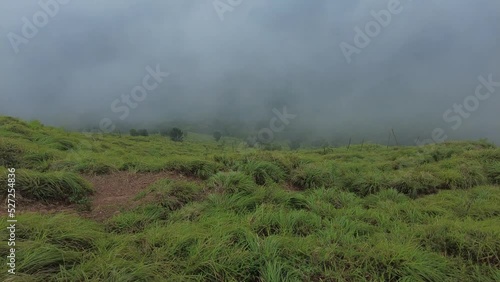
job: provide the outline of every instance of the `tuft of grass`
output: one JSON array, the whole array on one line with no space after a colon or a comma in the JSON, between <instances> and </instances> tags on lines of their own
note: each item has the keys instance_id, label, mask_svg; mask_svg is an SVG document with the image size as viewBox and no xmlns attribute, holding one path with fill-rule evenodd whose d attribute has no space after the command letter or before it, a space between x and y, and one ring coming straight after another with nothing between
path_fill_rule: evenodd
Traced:
<instances>
[{"instance_id":1,"label":"tuft of grass","mask_svg":"<svg viewBox=\"0 0 500 282\"><path fill-rule=\"evenodd\" d=\"M490 162L486 164L485 165L485 171L489 181L493 184L500 185L500 161L495 161L497 162Z\"/></svg>"},{"instance_id":2,"label":"tuft of grass","mask_svg":"<svg viewBox=\"0 0 500 282\"><path fill-rule=\"evenodd\" d=\"M0 166L11 167L20 167L22 163L22 157L25 151L22 147L11 141L0 138Z\"/></svg>"},{"instance_id":3,"label":"tuft of grass","mask_svg":"<svg viewBox=\"0 0 500 282\"><path fill-rule=\"evenodd\" d=\"M314 213L302 210L291 210L279 209L270 205L262 205L251 215L250 220L253 229L257 235L265 237L273 235L283 235L306 236L316 232L322 228L322 219Z\"/></svg>"},{"instance_id":4,"label":"tuft of grass","mask_svg":"<svg viewBox=\"0 0 500 282\"><path fill-rule=\"evenodd\" d=\"M377 240L367 251L366 255L361 262L363 271L369 280L386 281L443 281L461 279L448 270L453 266L442 257L437 254L425 252L419 249L416 245L409 243L405 243L391 242L387 240Z\"/></svg>"},{"instance_id":5,"label":"tuft of grass","mask_svg":"<svg viewBox=\"0 0 500 282\"><path fill-rule=\"evenodd\" d=\"M388 181L388 176L381 171L375 170L371 170L373 171L368 171L363 173L362 175L358 175L351 183L350 187L348 187L348 190L357 194L361 196L365 196L376 193L384 189L389 188Z\"/></svg>"},{"instance_id":6,"label":"tuft of grass","mask_svg":"<svg viewBox=\"0 0 500 282\"><path fill-rule=\"evenodd\" d=\"M314 165L310 164L301 167L293 172L291 176L291 180L292 184L303 189L316 188L327 186L331 186L334 184L332 172L325 168L321 165Z\"/></svg>"},{"instance_id":7,"label":"tuft of grass","mask_svg":"<svg viewBox=\"0 0 500 282\"><path fill-rule=\"evenodd\" d=\"M488 264L496 267L500 267L500 233L496 227L500 222L497 218L480 221L475 221L468 219L458 221L454 220L440 220L428 225L421 227L418 233L421 244L433 251L441 253L446 256L458 257L471 262L479 264Z\"/></svg>"},{"instance_id":8,"label":"tuft of grass","mask_svg":"<svg viewBox=\"0 0 500 282\"><path fill-rule=\"evenodd\" d=\"M411 197L411 198L415 198L420 195L424 195L436 193L439 187L443 187L443 181L441 181L432 173L428 171L422 170L399 170L394 173L389 181L389 186L394 189L401 193L405 194Z\"/></svg>"},{"instance_id":9,"label":"tuft of grass","mask_svg":"<svg viewBox=\"0 0 500 282\"><path fill-rule=\"evenodd\" d=\"M286 175L282 168L272 163L264 161L248 161L240 166L240 170L246 173L251 176L258 185L263 185L271 183L278 183L284 181Z\"/></svg>"},{"instance_id":10,"label":"tuft of grass","mask_svg":"<svg viewBox=\"0 0 500 282\"><path fill-rule=\"evenodd\" d=\"M218 166L215 162L202 160L190 160L188 161L182 161L178 163L173 164L174 169L179 172L184 173L187 175L194 176L203 179L207 179L218 171Z\"/></svg>"},{"instance_id":11,"label":"tuft of grass","mask_svg":"<svg viewBox=\"0 0 500 282\"><path fill-rule=\"evenodd\" d=\"M70 172L49 172L43 173L35 171L21 169L16 171L16 190L22 198L44 202L59 201L70 203L74 203L84 199L93 193L93 190L88 182L80 176ZM3 183L7 183L7 170L0 171L0 181ZM3 194L4 199L6 196L7 190L5 190Z\"/></svg>"},{"instance_id":12,"label":"tuft of grass","mask_svg":"<svg viewBox=\"0 0 500 282\"><path fill-rule=\"evenodd\" d=\"M131 234L138 233L144 230L150 224L155 221L162 220L166 220L168 217L168 213L169 211L161 207L154 205L149 205L141 207L134 209L136 210L124 212L114 216L108 220L106 226L106 230L113 233L124 234Z\"/></svg>"},{"instance_id":13,"label":"tuft of grass","mask_svg":"<svg viewBox=\"0 0 500 282\"><path fill-rule=\"evenodd\" d=\"M110 165L98 160L92 159L84 159L75 164L77 165L75 165L74 169L78 172L86 174L90 174L103 175L118 171L118 170L114 165Z\"/></svg>"},{"instance_id":14,"label":"tuft of grass","mask_svg":"<svg viewBox=\"0 0 500 282\"><path fill-rule=\"evenodd\" d=\"M409 201L409 199L407 196L395 189L386 189L377 193L364 198L363 200L366 207L371 208L377 207L379 204L388 202L392 204L396 204L405 203Z\"/></svg>"},{"instance_id":15,"label":"tuft of grass","mask_svg":"<svg viewBox=\"0 0 500 282\"><path fill-rule=\"evenodd\" d=\"M219 172L211 177L208 181L208 187L217 191L225 192L230 193L251 193L255 189L255 185L250 177L240 172Z\"/></svg>"},{"instance_id":16,"label":"tuft of grass","mask_svg":"<svg viewBox=\"0 0 500 282\"><path fill-rule=\"evenodd\" d=\"M138 195L134 200L139 200L149 195L153 196L153 202L158 205L170 211L178 210L188 203L200 199L203 195L203 188L195 183L187 181L173 181L169 179L162 179L152 184L143 192Z\"/></svg>"}]
</instances>

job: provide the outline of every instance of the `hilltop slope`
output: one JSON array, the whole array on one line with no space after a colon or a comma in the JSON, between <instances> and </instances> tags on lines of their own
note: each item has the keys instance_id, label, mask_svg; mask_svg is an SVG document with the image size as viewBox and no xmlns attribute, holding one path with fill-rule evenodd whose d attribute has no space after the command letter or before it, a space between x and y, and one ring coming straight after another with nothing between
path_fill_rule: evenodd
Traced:
<instances>
[{"instance_id":1,"label":"hilltop slope","mask_svg":"<svg viewBox=\"0 0 500 282\"><path fill-rule=\"evenodd\" d=\"M387 147L374 144L337 148L267 151L241 147L231 139L225 145L201 138L192 138L180 143L159 136L138 137L74 133L8 117L0 117L0 183L7 183L7 168L16 167L18 205L17 250L17 277L30 281L54 280L69 281L422 281L500 281L500 149L486 141L454 142L422 147ZM47 205L65 207L70 211L42 214L37 208ZM127 204L111 211L102 206L125 198ZM0 225L2 238L8 238L7 222ZM0 248L4 261L10 249L5 242ZM87 218L92 209L99 209L101 216ZM3 271L0 280L8 279ZM117 197L104 199L105 194Z\"/></svg>"}]
</instances>

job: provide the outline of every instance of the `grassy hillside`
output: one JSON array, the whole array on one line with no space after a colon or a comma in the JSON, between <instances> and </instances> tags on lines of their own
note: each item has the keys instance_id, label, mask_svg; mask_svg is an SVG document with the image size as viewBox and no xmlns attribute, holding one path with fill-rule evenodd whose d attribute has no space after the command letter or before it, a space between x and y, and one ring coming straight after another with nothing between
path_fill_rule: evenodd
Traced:
<instances>
[{"instance_id":1,"label":"grassy hillside","mask_svg":"<svg viewBox=\"0 0 500 282\"><path fill-rule=\"evenodd\" d=\"M500 281L500 150L488 142L453 142L422 147L391 147L369 144L340 148L265 151L243 147L235 140L226 139L223 145L201 135L189 134L185 142L177 143L160 136L138 137L73 133L7 117L0 117L0 183L7 184L7 167L17 168L18 221L17 226L17 280L26 281ZM67 213L45 214L23 211L23 206L48 203L69 204L92 208L91 197L95 189L86 179L89 174L112 175L120 170L134 174L170 172L189 177L183 180L163 177L133 197L139 204L102 222ZM7 222L0 223L0 237L8 238ZM5 265L9 247L3 241L0 250ZM2 270L0 280L11 278ZM5 200L6 187L1 194Z\"/></svg>"}]
</instances>

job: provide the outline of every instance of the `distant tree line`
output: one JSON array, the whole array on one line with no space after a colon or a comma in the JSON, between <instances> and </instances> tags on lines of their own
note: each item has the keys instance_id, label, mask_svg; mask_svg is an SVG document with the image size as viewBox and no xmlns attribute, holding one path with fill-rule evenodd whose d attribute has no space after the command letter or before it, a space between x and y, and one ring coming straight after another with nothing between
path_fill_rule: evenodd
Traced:
<instances>
[{"instance_id":1,"label":"distant tree line","mask_svg":"<svg viewBox=\"0 0 500 282\"><path fill-rule=\"evenodd\" d=\"M351 140L347 143L343 139L338 137L330 140L324 137L312 136L311 134L298 132L287 134L284 132L282 138L269 143L249 142L250 138L246 138L246 146L253 148L257 148L268 151L282 150L288 147L291 150L297 150L301 148L320 148L327 149L331 147L336 147L346 145L351 145ZM154 132L170 139L175 142L183 142L187 136L187 132L178 127L174 127L169 130L165 129L161 130L155 130ZM130 129L130 136L149 136L150 134L147 129ZM227 134L217 130L218 131L213 131L212 136L217 143ZM225 143L223 142L218 145L223 147ZM365 143L366 139L362 139L361 143Z\"/></svg>"},{"instance_id":2,"label":"distant tree line","mask_svg":"<svg viewBox=\"0 0 500 282\"><path fill-rule=\"evenodd\" d=\"M183 141L185 136L186 136L186 133L180 129L176 127L174 127L169 131L162 134L164 136L169 136L172 141L177 142L181 142Z\"/></svg>"},{"instance_id":3,"label":"distant tree line","mask_svg":"<svg viewBox=\"0 0 500 282\"><path fill-rule=\"evenodd\" d=\"M137 130L135 129L131 129L130 131L130 135L133 136L149 136L149 133L147 129L141 129Z\"/></svg>"}]
</instances>

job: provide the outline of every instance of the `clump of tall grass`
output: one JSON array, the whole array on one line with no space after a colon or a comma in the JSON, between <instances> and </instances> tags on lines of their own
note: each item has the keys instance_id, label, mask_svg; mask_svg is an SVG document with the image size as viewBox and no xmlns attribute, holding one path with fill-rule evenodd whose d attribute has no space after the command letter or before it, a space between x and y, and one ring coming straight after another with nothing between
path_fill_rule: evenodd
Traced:
<instances>
[{"instance_id":1,"label":"clump of tall grass","mask_svg":"<svg viewBox=\"0 0 500 282\"><path fill-rule=\"evenodd\" d=\"M332 186L334 183L334 178L332 172L327 168L323 166L319 165L314 165L310 164L301 167L293 171L290 178L291 183L297 187L304 189L317 188L327 186Z\"/></svg>"},{"instance_id":2,"label":"clump of tall grass","mask_svg":"<svg viewBox=\"0 0 500 282\"><path fill-rule=\"evenodd\" d=\"M25 151L25 149L12 141L0 138L0 166L11 167L20 167L22 163L22 157Z\"/></svg>"},{"instance_id":3,"label":"clump of tall grass","mask_svg":"<svg viewBox=\"0 0 500 282\"><path fill-rule=\"evenodd\" d=\"M184 174L197 177L203 179L207 179L218 171L219 167L216 163L212 161L200 160L179 160L177 163L172 162L173 169Z\"/></svg>"},{"instance_id":4,"label":"clump of tall grass","mask_svg":"<svg viewBox=\"0 0 500 282\"><path fill-rule=\"evenodd\" d=\"M438 189L443 182L438 179L434 174L428 171L411 169L412 170L400 170L393 173L388 181L389 187L395 189L399 192L407 195L415 199L418 195L436 193Z\"/></svg>"},{"instance_id":5,"label":"clump of tall grass","mask_svg":"<svg viewBox=\"0 0 500 282\"><path fill-rule=\"evenodd\" d=\"M479 264L486 264L500 267L500 233L496 227L500 223L498 219L493 218L482 221L476 221L468 219L458 221L456 220L443 219L422 227L419 231L417 235L423 245L436 252L442 253L446 256L458 257Z\"/></svg>"},{"instance_id":6,"label":"clump of tall grass","mask_svg":"<svg viewBox=\"0 0 500 282\"><path fill-rule=\"evenodd\" d=\"M231 193L250 193L255 189L255 185L250 177L240 172L233 172L219 172L211 177L208 181L208 186L216 191Z\"/></svg>"},{"instance_id":7,"label":"clump of tall grass","mask_svg":"<svg viewBox=\"0 0 500 282\"><path fill-rule=\"evenodd\" d=\"M48 135L50 136L40 136L36 138L35 138L34 142L39 145L45 146L59 150L64 151L68 151L68 150L76 148L79 140L67 138L67 137L52 136Z\"/></svg>"},{"instance_id":8,"label":"clump of tall grass","mask_svg":"<svg viewBox=\"0 0 500 282\"><path fill-rule=\"evenodd\" d=\"M229 170L234 169L237 167L238 161L234 156L222 155L215 155L214 157L214 161L223 165L223 167Z\"/></svg>"},{"instance_id":9,"label":"clump of tall grass","mask_svg":"<svg viewBox=\"0 0 500 282\"><path fill-rule=\"evenodd\" d=\"M500 215L500 207L498 204L500 201L500 188L493 186L480 186L467 190L441 191L439 193L425 197L420 198L414 202L417 205L418 209L428 214L444 217L460 218L464 218L468 217L477 220L482 220L495 217Z\"/></svg>"},{"instance_id":10,"label":"clump of tall grass","mask_svg":"<svg viewBox=\"0 0 500 282\"><path fill-rule=\"evenodd\" d=\"M389 188L388 181L388 175L382 171L378 170L374 170L370 171L367 171L362 174L356 176L351 174L350 178L351 177L355 178L349 180L349 186L344 187L350 191L355 193L361 196L365 196L376 193L386 188Z\"/></svg>"},{"instance_id":11,"label":"clump of tall grass","mask_svg":"<svg viewBox=\"0 0 500 282\"><path fill-rule=\"evenodd\" d=\"M170 210L163 207L159 205L151 204L140 206L133 210L120 213L107 220L106 225L106 230L113 233L128 234L138 233L144 230L146 227L154 222L158 222L162 220L167 220L169 216Z\"/></svg>"},{"instance_id":12,"label":"clump of tall grass","mask_svg":"<svg viewBox=\"0 0 500 282\"><path fill-rule=\"evenodd\" d=\"M500 161L495 161L497 162L489 162L485 164L485 171L489 181L493 184L500 184Z\"/></svg>"},{"instance_id":13,"label":"clump of tall grass","mask_svg":"<svg viewBox=\"0 0 500 282\"><path fill-rule=\"evenodd\" d=\"M100 175L109 174L118 171L117 167L113 164L109 164L101 160L94 159L90 158L85 158L76 161L74 168L69 167L70 169L81 173L88 174L93 174ZM67 162L59 163L56 164L63 165L58 168L63 168L65 163L70 165L73 163L65 161Z\"/></svg>"},{"instance_id":14,"label":"clump of tall grass","mask_svg":"<svg viewBox=\"0 0 500 282\"><path fill-rule=\"evenodd\" d=\"M284 171L278 166L272 163L264 161L249 161L239 166L239 170L240 170L251 176L258 185L264 185L270 183L278 183L284 180L286 175Z\"/></svg>"},{"instance_id":15,"label":"clump of tall grass","mask_svg":"<svg viewBox=\"0 0 500 282\"><path fill-rule=\"evenodd\" d=\"M20 197L31 200L46 202L57 201L61 201L69 203L78 203L94 192L91 186L87 181L78 175L70 172L47 172L43 173L35 171L21 169L16 171L16 190ZM7 183L7 171L0 171L0 182ZM6 189L2 197L6 196Z\"/></svg>"},{"instance_id":16,"label":"clump of tall grass","mask_svg":"<svg viewBox=\"0 0 500 282\"><path fill-rule=\"evenodd\" d=\"M104 231L97 223L82 219L76 216L61 214L53 215L21 214L17 216L18 222L16 225L16 276L26 279L30 281L44 279L50 280L65 267L70 268L92 257L91 253L97 250L100 241L106 237ZM0 224L1 228L0 234L4 237L8 237L7 222ZM1 248L0 251L4 262L7 255L8 248ZM0 275L0 279L7 282L8 277Z\"/></svg>"},{"instance_id":17,"label":"clump of tall grass","mask_svg":"<svg viewBox=\"0 0 500 282\"><path fill-rule=\"evenodd\" d=\"M311 212L303 210L288 210L270 205L266 205L262 205L250 216L249 220L252 224L252 228L257 235L265 237L273 235L279 235L306 236L316 232L322 228L322 218Z\"/></svg>"},{"instance_id":18,"label":"clump of tall grass","mask_svg":"<svg viewBox=\"0 0 500 282\"><path fill-rule=\"evenodd\" d=\"M453 280L463 278L449 271L452 266L447 260L437 254L423 251L417 246L411 243L402 243L391 241L377 239L367 251L367 252L360 261L362 270L370 280L385 281L442 281Z\"/></svg>"},{"instance_id":19,"label":"clump of tall grass","mask_svg":"<svg viewBox=\"0 0 500 282\"><path fill-rule=\"evenodd\" d=\"M23 163L24 163L23 167L28 168L33 168L40 167L40 164L43 163L51 161L57 158L58 157L56 153L51 150L29 150L24 154L23 159Z\"/></svg>"},{"instance_id":20,"label":"clump of tall grass","mask_svg":"<svg viewBox=\"0 0 500 282\"><path fill-rule=\"evenodd\" d=\"M451 159L438 163L436 167L429 167L429 170L432 170L434 175L442 182L441 189L467 189L479 185L487 184L488 180L484 168L480 162L459 158Z\"/></svg>"},{"instance_id":21,"label":"clump of tall grass","mask_svg":"<svg viewBox=\"0 0 500 282\"><path fill-rule=\"evenodd\" d=\"M15 133L22 136L23 137L28 138L32 136L33 132L29 127L23 124L17 123L19 124L9 124L2 126L2 129L10 132Z\"/></svg>"},{"instance_id":22,"label":"clump of tall grass","mask_svg":"<svg viewBox=\"0 0 500 282\"><path fill-rule=\"evenodd\" d=\"M139 200L149 195L153 195L153 202L158 205L170 211L178 210L185 205L190 202L198 200L203 196L203 188L195 183L187 181L173 181L169 179L162 179L152 184L144 191L139 194L135 199Z\"/></svg>"},{"instance_id":23,"label":"clump of tall grass","mask_svg":"<svg viewBox=\"0 0 500 282\"><path fill-rule=\"evenodd\" d=\"M340 209L346 209L358 207L361 207L363 202L361 198L354 193L346 191L341 190L337 188L321 188L313 190L309 193L306 194L306 198L310 204L311 209L315 212L325 217L330 217L335 214L335 210Z\"/></svg>"},{"instance_id":24,"label":"clump of tall grass","mask_svg":"<svg viewBox=\"0 0 500 282\"><path fill-rule=\"evenodd\" d=\"M370 195L366 197L363 200L365 208L366 207L373 208L383 202L388 202L396 204L402 203L406 202L410 200L407 196L395 189L384 189L375 194Z\"/></svg>"}]
</instances>

